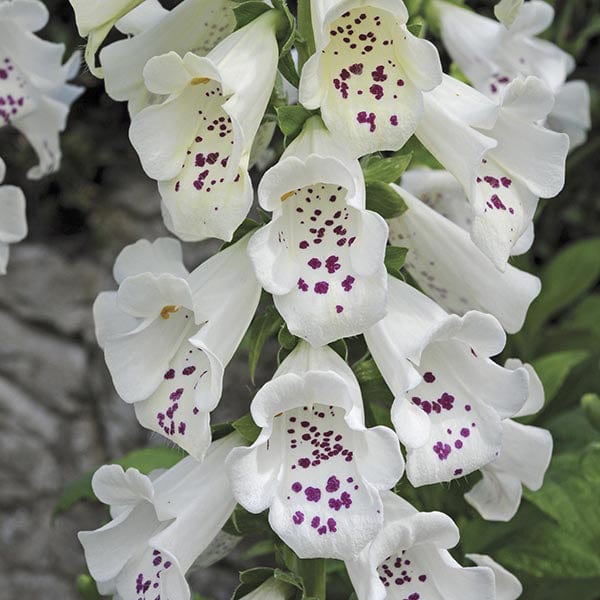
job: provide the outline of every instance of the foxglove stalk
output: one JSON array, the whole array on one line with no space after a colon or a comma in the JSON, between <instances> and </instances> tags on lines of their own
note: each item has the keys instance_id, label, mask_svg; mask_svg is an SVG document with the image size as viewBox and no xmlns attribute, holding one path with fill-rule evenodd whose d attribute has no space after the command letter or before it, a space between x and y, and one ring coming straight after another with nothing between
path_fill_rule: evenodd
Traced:
<instances>
[{"instance_id":1,"label":"foxglove stalk","mask_svg":"<svg viewBox=\"0 0 600 600\"><path fill-rule=\"evenodd\" d=\"M148 600L161 597L171 600L187 600L192 596L184 575L196 560L207 566L204 554L210 555L213 561L219 560L228 548L221 543L220 551L215 554L212 546L235 507L235 501L223 467L226 456L235 447L244 443L240 435L232 434L212 444L203 463L189 456L161 474L146 476L133 467L124 471L119 465L104 465L93 475L92 484L95 495L104 503L110 506L112 520L98 530L79 532L79 540L83 546L89 571L103 595L114 594L122 600Z\"/></svg>"},{"instance_id":2,"label":"foxglove stalk","mask_svg":"<svg viewBox=\"0 0 600 600\"><path fill-rule=\"evenodd\" d=\"M272 380L259 391L251 405L252 418L262 430L252 447L234 449L226 461L235 497L249 512L256 513L269 509L269 524L300 558L323 557L347 559L355 557L365 545L375 537L382 525L381 490L390 489L402 475L404 466L397 438L392 431L384 427L365 428L362 400L358 384L350 368L334 351L327 347L315 349L302 341L283 362Z\"/></svg>"},{"instance_id":3,"label":"foxglove stalk","mask_svg":"<svg viewBox=\"0 0 600 600\"><path fill-rule=\"evenodd\" d=\"M530 227L539 197L548 198L558 195L564 184L565 162L569 144L568 136L551 131L537 124L547 116L554 102L553 94L539 78L516 79L505 88L500 108L472 88L449 76L444 76L442 85L425 96L425 114L417 129L417 136L426 147L461 183L472 207L471 238L500 270L504 270L509 256Z\"/></svg>"},{"instance_id":4,"label":"foxglove stalk","mask_svg":"<svg viewBox=\"0 0 600 600\"><path fill-rule=\"evenodd\" d=\"M591 126L589 88L584 81L564 82L575 67L575 61L571 56L552 43L535 37L549 27L554 17L554 8L545 1L533 0L525 2L511 26L507 28L500 23L471 11L446 2L436 0L435 5L439 15L443 42L451 57L478 90L493 98L501 97L506 87L515 79L534 75L544 81L556 98L556 103L548 118L548 125L556 131L568 133L573 148L583 143Z\"/></svg>"},{"instance_id":5,"label":"foxglove stalk","mask_svg":"<svg viewBox=\"0 0 600 600\"><path fill-rule=\"evenodd\" d=\"M490 568L494 575L496 593L495 600L517 600L523 592L523 588L519 580L511 573L495 561L490 556L475 554L467 554L466 557L473 561L477 566Z\"/></svg>"},{"instance_id":6,"label":"foxglove stalk","mask_svg":"<svg viewBox=\"0 0 600 600\"><path fill-rule=\"evenodd\" d=\"M311 11L316 50L302 70L299 91L300 102L306 107L312 109L320 108L324 122L338 140L356 157L378 150L398 150L414 132L423 111L422 92L431 90L441 82L442 71L436 48L428 41L414 36L407 28L408 12L402 0L350 0L311 0Z\"/></svg>"},{"instance_id":7,"label":"foxglove stalk","mask_svg":"<svg viewBox=\"0 0 600 600\"><path fill-rule=\"evenodd\" d=\"M134 115L146 106L157 103L165 98L160 95L150 93L144 84L143 69L148 60L172 50L181 56L190 51L203 57L234 30L235 22L230 0L185 0L169 11L151 3L147 0L118 22L117 27L132 36L108 45L101 50L99 57L104 74L106 91L111 98L120 101L128 101L129 114Z\"/></svg>"},{"instance_id":8,"label":"foxglove stalk","mask_svg":"<svg viewBox=\"0 0 600 600\"><path fill-rule=\"evenodd\" d=\"M118 292L101 292L93 306L98 342L102 348L117 391L124 401L135 404L136 415L142 425L163 435L197 458L202 457L210 442L210 414L221 398L223 373L239 344L254 314L260 295L260 287L253 274L246 252L247 238L210 258L189 274L182 263L180 243L172 239L162 238L151 244L144 240L125 248L115 262L114 274L119 287Z\"/></svg>"},{"instance_id":9,"label":"foxglove stalk","mask_svg":"<svg viewBox=\"0 0 600 600\"><path fill-rule=\"evenodd\" d=\"M250 240L249 251L258 278L266 290L273 294L275 305L285 320L290 331L317 346L364 331L385 314L386 274L383 260L388 233L386 222L377 214L365 209L365 190L363 176L359 165L323 126L318 117L312 117L306 124L304 130L285 151L279 163L266 172L259 186L259 202L263 209L273 212L273 220L258 231Z\"/></svg>"},{"instance_id":10,"label":"foxglove stalk","mask_svg":"<svg viewBox=\"0 0 600 600\"><path fill-rule=\"evenodd\" d=\"M163 204L163 214L167 227L185 241L196 241L211 237L229 240L248 212L252 202L253 192L248 172L249 153L272 91L277 68L278 52L276 32L280 16L276 10L270 10L229 36L204 58L189 52L182 58L174 51L151 59L144 68L145 83L150 92L168 96L164 102L143 109L132 120L130 138L148 175L158 181Z\"/></svg>"},{"instance_id":11,"label":"foxglove stalk","mask_svg":"<svg viewBox=\"0 0 600 600\"><path fill-rule=\"evenodd\" d=\"M447 314L440 306L410 286L394 278L389 278L388 315L366 332L365 337L370 351L393 394L392 421L400 439L407 449L407 475L413 485L418 486L450 480L470 473L493 461L500 452L502 444L502 420L516 415L527 399L529 376L523 367L512 370L501 367L488 358L497 354L503 349L506 337L501 325L490 315L471 310L461 317Z\"/></svg>"},{"instance_id":12,"label":"foxglove stalk","mask_svg":"<svg viewBox=\"0 0 600 600\"><path fill-rule=\"evenodd\" d=\"M29 179L38 179L57 170L61 159L59 133L64 130L70 106L75 99L83 92L83 88L65 83L77 75L80 59L79 53L74 53L65 64L60 65L65 48L63 44L57 44L40 39L34 33L44 27L48 20L48 12L43 3L36 0L11 0L0 2L0 127L11 124L26 137L38 156L39 164L28 171Z\"/></svg>"},{"instance_id":13,"label":"foxglove stalk","mask_svg":"<svg viewBox=\"0 0 600 600\"><path fill-rule=\"evenodd\" d=\"M450 313L462 315L471 309L493 314L509 334L521 330L530 304L541 291L540 279L510 265L502 273L475 245L465 230L470 224L470 208L462 187L450 173L438 170L418 169L404 173L402 183L405 189L393 186L406 202L409 209L399 217L389 221L390 233L390 243L409 250L405 265L406 269L424 292Z\"/></svg>"},{"instance_id":14,"label":"foxglove stalk","mask_svg":"<svg viewBox=\"0 0 600 600\"><path fill-rule=\"evenodd\" d=\"M464 498L475 507L484 519L495 521L509 521L514 517L520 505L523 485L527 486L531 491L536 491L542 487L544 476L551 460L553 443L551 433L544 429L526 425L508 419L502 423L503 435L502 449L497 459L480 469L483 477ZM524 367L529 374L530 390L528 400L515 417L522 417L532 415L540 411L544 404L544 391L541 381L531 366L516 359L509 359L504 367L513 370Z\"/></svg>"},{"instance_id":15,"label":"foxglove stalk","mask_svg":"<svg viewBox=\"0 0 600 600\"><path fill-rule=\"evenodd\" d=\"M6 169L4 161L0 158L0 275L6 274L6 270L9 257L9 244L15 243L21 241L27 235L26 206L25 197L21 189L15 186L9 185L1 185L4 180Z\"/></svg>"},{"instance_id":16,"label":"foxglove stalk","mask_svg":"<svg viewBox=\"0 0 600 600\"><path fill-rule=\"evenodd\" d=\"M359 600L496 600L494 576L490 569L483 567L463 567L455 561L447 550L459 542L458 528L448 516L439 512L419 512L410 504L391 492L384 492L384 526L375 539L364 549L356 560L346 561L347 570Z\"/></svg>"}]
</instances>

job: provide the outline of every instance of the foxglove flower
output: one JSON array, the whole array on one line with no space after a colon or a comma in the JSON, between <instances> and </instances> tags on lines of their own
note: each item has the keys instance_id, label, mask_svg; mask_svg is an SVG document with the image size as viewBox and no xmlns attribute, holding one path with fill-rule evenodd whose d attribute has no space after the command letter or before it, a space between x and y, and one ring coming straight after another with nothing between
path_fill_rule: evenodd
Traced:
<instances>
[{"instance_id":1,"label":"foxglove flower","mask_svg":"<svg viewBox=\"0 0 600 600\"><path fill-rule=\"evenodd\" d=\"M409 249L405 265L406 269L424 292L449 312L461 315L470 310L477 310L495 315L507 332L514 333L521 329L530 305L541 289L540 279L508 264L504 272L498 270L488 258L475 245L465 230L470 224L470 208L462 187L450 173L438 170L419 169L405 172L402 181L404 189L394 186L409 208L403 215L389 221L391 244Z\"/></svg>"},{"instance_id":2,"label":"foxglove flower","mask_svg":"<svg viewBox=\"0 0 600 600\"><path fill-rule=\"evenodd\" d=\"M477 565L481 567L487 567L492 570L494 575L496 592L495 600L517 600L523 592L523 588L519 580L511 573L487 555L471 554L465 556Z\"/></svg>"},{"instance_id":3,"label":"foxglove flower","mask_svg":"<svg viewBox=\"0 0 600 600\"><path fill-rule=\"evenodd\" d=\"M356 560L346 561L347 570L359 600L427 600L431 599L456 600L496 600L493 571L484 567L464 568L453 559L447 549L456 545L460 539L458 529L448 515L437 512L419 512L410 504L391 492L384 492L384 527L375 539L364 549Z\"/></svg>"},{"instance_id":4,"label":"foxglove flower","mask_svg":"<svg viewBox=\"0 0 600 600\"><path fill-rule=\"evenodd\" d=\"M410 286L394 278L389 278L388 315L366 332L365 337L370 351L395 398L392 408L392 421L400 439L407 449L407 475L413 485L418 486L445 481L473 472L495 459L501 450L502 438L502 420L517 414L527 400L529 376L523 367L512 370L501 367L488 358L499 353L505 345L505 334L497 320L490 315L469 310L464 316L449 315L437 304Z\"/></svg>"},{"instance_id":5,"label":"foxglove flower","mask_svg":"<svg viewBox=\"0 0 600 600\"><path fill-rule=\"evenodd\" d=\"M504 270L509 256L529 228L539 197L548 198L557 195L564 185L565 162L569 143L567 135L553 132L536 123L547 116L554 102L553 95L544 83L538 78L517 79L507 86L502 97L502 103L494 119L496 106L476 90L448 76L444 76L443 84L425 96L425 114L417 129L417 136L427 148L461 183L472 206L472 239L500 270Z\"/></svg>"},{"instance_id":6,"label":"foxglove flower","mask_svg":"<svg viewBox=\"0 0 600 600\"><path fill-rule=\"evenodd\" d=\"M85 60L91 72L97 77L102 77L102 70L96 66L95 58L96 52L115 24L123 17L127 15L145 0L69 0L74 12L78 31L81 37L87 37L87 46L85 52ZM159 10L153 0L146 1L152 6L154 11Z\"/></svg>"},{"instance_id":7,"label":"foxglove flower","mask_svg":"<svg viewBox=\"0 0 600 600\"><path fill-rule=\"evenodd\" d=\"M125 33L131 34L131 37L110 44L101 50L99 57L104 74L106 91L111 98L120 101L128 101L129 113L134 115L147 105L154 104L165 98L148 91L144 84L143 69L149 59L173 51L182 56L189 51L201 56L205 55L234 30L235 22L230 0L185 0L169 11L147 0L118 22L117 27Z\"/></svg>"},{"instance_id":8,"label":"foxglove flower","mask_svg":"<svg viewBox=\"0 0 600 600\"><path fill-rule=\"evenodd\" d=\"M509 419L502 422L502 449L497 459L480 469L483 477L464 498L475 507L484 519L495 521L509 521L514 517L520 505L523 485L527 486L531 491L536 491L542 487L544 476L551 460L553 443L550 432L540 428L521 424ZM509 359L504 367L513 370L524 367L529 374L530 390L528 400L515 417L522 417L537 413L544 406L544 391L541 381L531 366L516 359Z\"/></svg>"},{"instance_id":9,"label":"foxglove flower","mask_svg":"<svg viewBox=\"0 0 600 600\"><path fill-rule=\"evenodd\" d=\"M248 212L252 202L253 192L247 169L251 147L272 91L277 68L278 50L276 35L279 13L272 9L229 36L204 58L188 52L182 59L175 51L153 58L144 67L145 84L150 92L168 96L164 102L143 109L132 120L130 137L148 176L159 181L159 189L163 202L163 213L167 227L183 240L196 241L211 237L229 240Z\"/></svg>"},{"instance_id":10,"label":"foxglove flower","mask_svg":"<svg viewBox=\"0 0 600 600\"><path fill-rule=\"evenodd\" d=\"M556 97L557 101L548 118L548 125L556 131L568 133L572 148L583 143L591 125L589 88L584 81L564 82L575 67L575 61L571 56L552 43L534 37L549 27L554 17L554 9L549 3L539 0L532 0L525 2L513 23L508 28L494 20L449 3L436 0L435 5L439 14L443 44L454 61L477 89L493 98L501 97L506 87L517 77L538 76L550 89Z\"/></svg>"},{"instance_id":11,"label":"foxglove flower","mask_svg":"<svg viewBox=\"0 0 600 600\"><path fill-rule=\"evenodd\" d=\"M222 558L224 546L216 554L212 546L236 505L223 467L226 456L235 447L244 443L240 435L232 434L212 444L203 463L187 457L171 468L156 476L144 476L134 467L124 471L119 465L105 465L94 474L92 485L95 495L104 503L110 506L112 520L98 530L79 532L79 539L84 549L88 568L103 595L114 594L122 600L152 599L162 597L171 600L189 600L190 590L185 578L186 572L198 558L202 564L209 566L204 553L214 560Z\"/></svg>"},{"instance_id":12,"label":"foxglove flower","mask_svg":"<svg viewBox=\"0 0 600 600\"><path fill-rule=\"evenodd\" d=\"M83 88L67 84L78 73L80 58L79 53L74 53L65 64L60 65L65 48L63 44L57 44L40 39L34 33L44 27L48 20L48 12L43 3L36 0L12 0L0 2L0 127L11 124L26 137L38 156L39 164L28 171L29 179L38 179L57 170L61 159L59 133L64 130L70 106L75 99L83 92Z\"/></svg>"},{"instance_id":13,"label":"foxglove flower","mask_svg":"<svg viewBox=\"0 0 600 600\"><path fill-rule=\"evenodd\" d=\"M9 257L9 244L15 243L21 241L27 234L27 226L25 210L26 206L24 194L20 188L10 185L1 185L5 176L6 167L4 162L0 157L0 275L6 274L6 269Z\"/></svg>"},{"instance_id":14,"label":"foxglove flower","mask_svg":"<svg viewBox=\"0 0 600 600\"><path fill-rule=\"evenodd\" d=\"M221 396L223 372L238 346L253 316L260 297L260 288L246 254L247 238L210 258L189 274L182 263L180 243L172 239L162 238L151 244L144 240L125 248L115 262L114 274L119 287L118 292L101 292L93 306L98 342L102 348L117 391L124 401L135 404L136 415L142 425L163 435L197 458L201 458L211 440L209 413L217 406Z\"/></svg>"},{"instance_id":15,"label":"foxglove flower","mask_svg":"<svg viewBox=\"0 0 600 600\"><path fill-rule=\"evenodd\" d=\"M377 534L382 524L381 490L390 489L402 475L404 465L397 438L392 431L384 427L365 428L362 400L358 384L350 368L334 351L327 347L315 349L302 341L284 361L272 380L259 391L251 405L252 418L262 430L252 447L234 449L228 459L227 464L235 497L249 512L258 513L268 509L270 526L300 558L316 557L353 558Z\"/></svg>"},{"instance_id":16,"label":"foxglove flower","mask_svg":"<svg viewBox=\"0 0 600 600\"><path fill-rule=\"evenodd\" d=\"M291 600L294 596L293 589L290 585L271 577L254 590L240 598L240 600Z\"/></svg>"},{"instance_id":17,"label":"foxglove flower","mask_svg":"<svg viewBox=\"0 0 600 600\"><path fill-rule=\"evenodd\" d=\"M398 150L414 132L423 111L422 92L431 90L441 82L442 71L437 50L432 44L411 34L407 28L408 12L402 0L370 0L366 2L344 2L340 0L311 0L311 11L316 50L302 69L299 91L300 102L306 107L312 109L320 108L323 119L336 138L356 157L378 150Z\"/></svg>"},{"instance_id":18,"label":"foxglove flower","mask_svg":"<svg viewBox=\"0 0 600 600\"><path fill-rule=\"evenodd\" d=\"M286 150L280 161L265 174L259 186L259 202L264 209L273 212L273 220L254 234L249 243L249 252L258 278L266 290L274 295L274 302L291 332L319 346L340 338L360 333L384 315L387 277L383 261L388 233L387 225L379 215L365 209L365 186L359 163L351 158L324 127L318 117L313 117L306 123L304 131Z\"/></svg>"}]
</instances>

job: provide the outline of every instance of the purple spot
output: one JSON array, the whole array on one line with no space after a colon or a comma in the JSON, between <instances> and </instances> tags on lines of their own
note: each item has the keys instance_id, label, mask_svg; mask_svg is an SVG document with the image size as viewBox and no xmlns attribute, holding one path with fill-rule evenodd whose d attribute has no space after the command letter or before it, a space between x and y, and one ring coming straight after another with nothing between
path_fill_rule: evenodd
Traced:
<instances>
[{"instance_id":1,"label":"purple spot","mask_svg":"<svg viewBox=\"0 0 600 600\"><path fill-rule=\"evenodd\" d=\"M320 294L327 294L329 288L329 284L328 283L324 281L320 281L315 284L314 289L315 293Z\"/></svg>"},{"instance_id":2,"label":"purple spot","mask_svg":"<svg viewBox=\"0 0 600 600\"><path fill-rule=\"evenodd\" d=\"M435 377L432 372L426 372L425 374L424 372L423 378L425 382L430 383L434 382L436 378Z\"/></svg>"},{"instance_id":3,"label":"purple spot","mask_svg":"<svg viewBox=\"0 0 600 600\"><path fill-rule=\"evenodd\" d=\"M326 487L326 491L331 493L335 492L339 489L340 485L340 481L335 476L331 476L327 481Z\"/></svg>"},{"instance_id":4,"label":"purple spot","mask_svg":"<svg viewBox=\"0 0 600 600\"><path fill-rule=\"evenodd\" d=\"M307 501L314 502L318 502L321 498L321 492L319 488L315 488L308 486L304 491Z\"/></svg>"},{"instance_id":5,"label":"purple spot","mask_svg":"<svg viewBox=\"0 0 600 600\"><path fill-rule=\"evenodd\" d=\"M293 521L296 525L300 525L304 520L304 514L300 511L296 511L292 517Z\"/></svg>"}]
</instances>

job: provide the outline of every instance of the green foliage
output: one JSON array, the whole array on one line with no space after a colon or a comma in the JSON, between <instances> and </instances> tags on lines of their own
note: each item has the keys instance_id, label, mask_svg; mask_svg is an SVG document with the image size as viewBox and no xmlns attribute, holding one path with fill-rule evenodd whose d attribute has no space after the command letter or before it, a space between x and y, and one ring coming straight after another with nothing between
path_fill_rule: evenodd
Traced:
<instances>
[{"instance_id":1,"label":"green foliage","mask_svg":"<svg viewBox=\"0 0 600 600\"><path fill-rule=\"evenodd\" d=\"M401 196L388 184L380 181L373 181L366 184L366 188L367 208L378 213L386 219L394 218L399 216L407 210L407 206Z\"/></svg>"},{"instance_id":2,"label":"green foliage","mask_svg":"<svg viewBox=\"0 0 600 600\"><path fill-rule=\"evenodd\" d=\"M123 469L136 468L143 474L147 474L156 469L165 469L171 467L185 456L180 450L164 446L158 446L134 451L110 463L120 465ZM55 516L65 511L78 501L83 500L95 500L91 484L93 475L96 469L84 474L67 486L55 505L54 512Z\"/></svg>"},{"instance_id":3,"label":"green foliage","mask_svg":"<svg viewBox=\"0 0 600 600\"><path fill-rule=\"evenodd\" d=\"M407 153L403 152L401 153L396 153L391 156L385 158L379 153L369 155L361 160L361 165L365 179L367 184L375 182L392 183L397 183L408 167L412 158L412 152Z\"/></svg>"},{"instance_id":4,"label":"green foliage","mask_svg":"<svg viewBox=\"0 0 600 600\"><path fill-rule=\"evenodd\" d=\"M268 306L263 313L255 317L246 335L249 345L249 367L252 383L254 383L256 369L265 343L274 334L279 331L283 324L282 318L273 306Z\"/></svg>"},{"instance_id":5,"label":"green foliage","mask_svg":"<svg viewBox=\"0 0 600 600\"><path fill-rule=\"evenodd\" d=\"M260 432L260 428L255 424L250 414L248 414L234 421L231 425L248 443L252 444L257 438Z\"/></svg>"},{"instance_id":6,"label":"green foliage","mask_svg":"<svg viewBox=\"0 0 600 600\"><path fill-rule=\"evenodd\" d=\"M384 263L389 274L404 281L404 277L401 271L404 265L408 251L408 249L395 246L387 246L386 249Z\"/></svg>"},{"instance_id":7,"label":"green foliage","mask_svg":"<svg viewBox=\"0 0 600 600\"><path fill-rule=\"evenodd\" d=\"M301 131L307 119L311 117L314 113L314 111L310 111L299 105L293 105L289 106L282 106L277 109L278 126L285 137L285 142L287 146Z\"/></svg>"},{"instance_id":8,"label":"green foliage","mask_svg":"<svg viewBox=\"0 0 600 600\"><path fill-rule=\"evenodd\" d=\"M269 5L264 2L257 0L247 0L249 1L242 2L233 8L234 15L236 20L236 29L239 29L247 25L261 15L270 10Z\"/></svg>"}]
</instances>

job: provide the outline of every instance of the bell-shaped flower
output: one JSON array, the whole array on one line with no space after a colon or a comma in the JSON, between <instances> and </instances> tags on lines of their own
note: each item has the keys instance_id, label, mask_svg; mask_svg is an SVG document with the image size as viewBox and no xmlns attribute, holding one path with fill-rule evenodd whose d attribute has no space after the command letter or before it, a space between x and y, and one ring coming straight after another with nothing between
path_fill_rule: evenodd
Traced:
<instances>
[{"instance_id":1,"label":"bell-shaped flower","mask_svg":"<svg viewBox=\"0 0 600 600\"><path fill-rule=\"evenodd\" d=\"M163 435L199 459L208 447L211 438L209 413L216 407L221 397L223 372L236 350L255 312L260 296L260 286L255 278L246 252L247 238L208 259L189 274L182 263L180 243L172 239L162 238L151 244L144 240L125 248L115 262L114 274L119 287L118 292L101 292L94 305L96 334L117 391L124 401L135 404L136 415L142 425Z\"/></svg>"},{"instance_id":2,"label":"bell-shaped flower","mask_svg":"<svg viewBox=\"0 0 600 600\"><path fill-rule=\"evenodd\" d=\"M414 132L423 112L423 93L440 84L442 73L437 49L428 41L414 36L407 28L408 12L402 0L370 0L362 2L346 2L342 0L311 0L311 11L316 50L303 67L299 89L299 99L304 106L311 109L320 108L324 122L344 147L356 157L379 150L398 150Z\"/></svg>"},{"instance_id":3,"label":"bell-shaped flower","mask_svg":"<svg viewBox=\"0 0 600 600\"><path fill-rule=\"evenodd\" d=\"M404 189L394 186L409 208L404 214L389 221L391 244L409 249L405 267L424 293L430 297L449 312L461 315L472 309L493 314L509 334L521 330L530 304L540 292L541 284L538 278L510 265L503 272L498 270L473 242L465 229L469 226L470 206L462 188L455 178L447 171L423 169L415 169L404 173L402 181Z\"/></svg>"},{"instance_id":4,"label":"bell-shaped flower","mask_svg":"<svg viewBox=\"0 0 600 600\"><path fill-rule=\"evenodd\" d=\"M386 427L365 428L360 388L349 366L328 346L316 349L301 341L283 362L272 380L257 393L251 405L252 418L262 430L252 447L234 449L226 461L236 500L250 512L257 514L269 508L269 524L282 539L300 558L323 557L351 559L380 531L383 517L380 493L394 486L403 473L404 465L397 437Z\"/></svg>"},{"instance_id":5,"label":"bell-shaped flower","mask_svg":"<svg viewBox=\"0 0 600 600\"><path fill-rule=\"evenodd\" d=\"M232 434L212 444L203 463L189 456L161 474L142 475L135 467L124 470L119 465L105 465L96 472L92 480L93 491L99 500L110 506L112 520L98 530L80 532L78 537L84 549L88 569L103 595L114 595L121 600L150 600L160 597L172 600L188 600L192 596L184 574L199 559L204 566L223 557L223 550L230 549L232 544L224 545L220 532L236 505L224 467L225 458L233 448L244 443L239 434ZM215 552L214 543L219 543L219 551Z\"/></svg>"},{"instance_id":6,"label":"bell-shaped flower","mask_svg":"<svg viewBox=\"0 0 600 600\"><path fill-rule=\"evenodd\" d=\"M357 559L346 562L346 567L357 596L358 600L496 600L494 575L488 567L463 567L453 559L447 549L455 546L459 540L459 530L449 516L439 512L419 512L410 504L391 492L383 492L382 496L384 504L384 526L378 535L361 553Z\"/></svg>"},{"instance_id":7,"label":"bell-shaped flower","mask_svg":"<svg viewBox=\"0 0 600 600\"><path fill-rule=\"evenodd\" d=\"M508 258L521 239L529 230L539 197L548 198L558 195L564 184L565 162L569 144L568 136L554 132L537 124L547 116L555 100L548 87L539 78L516 79L505 88L501 105L497 106L476 90L449 76L444 76L443 84L425 96L425 114L416 131L419 139L444 167L453 174L462 185L472 207L471 237L476 244L502 271L506 268Z\"/></svg>"},{"instance_id":8,"label":"bell-shaped flower","mask_svg":"<svg viewBox=\"0 0 600 600\"><path fill-rule=\"evenodd\" d=\"M495 600L517 600L523 592L523 588L519 580L511 573L487 555L471 554L465 556L480 567L486 567L492 570L494 576L496 593Z\"/></svg>"},{"instance_id":9,"label":"bell-shaped flower","mask_svg":"<svg viewBox=\"0 0 600 600\"><path fill-rule=\"evenodd\" d=\"M9 244L15 243L21 241L27 234L26 207L25 197L21 189L15 186L9 185L1 185L4 180L6 168L4 161L0 158L0 275L6 274L6 270L9 257Z\"/></svg>"},{"instance_id":10,"label":"bell-shaped flower","mask_svg":"<svg viewBox=\"0 0 600 600\"><path fill-rule=\"evenodd\" d=\"M520 505L523 485L535 492L542 487L544 476L551 460L553 444L551 433L541 428L525 425L507 418L502 424L502 450L496 459L481 469L483 477L464 497L486 520L499 521L509 521L514 517ZM532 367L516 359L508 359L504 367L513 370L525 367L529 375L530 388L528 400L515 417L523 417L537 413L544 406L544 391L541 381Z\"/></svg>"},{"instance_id":11,"label":"bell-shaped flower","mask_svg":"<svg viewBox=\"0 0 600 600\"><path fill-rule=\"evenodd\" d=\"M241 29L230 35L204 58L189 52L182 58L173 51L150 59L144 69L145 84L151 93L168 96L164 102L144 108L131 120L130 137L147 175L158 181L163 204L163 214L167 227L183 240L196 241L211 237L229 240L248 212L253 198L253 189L248 173L248 165L251 148L272 91L277 69L278 53L276 30L279 20L279 12L269 10Z\"/></svg>"},{"instance_id":12,"label":"bell-shaped flower","mask_svg":"<svg viewBox=\"0 0 600 600\"><path fill-rule=\"evenodd\" d=\"M269 578L254 590L240 598L240 600L292 600L296 595L297 589L286 583L273 577Z\"/></svg>"},{"instance_id":13,"label":"bell-shaped flower","mask_svg":"<svg viewBox=\"0 0 600 600\"><path fill-rule=\"evenodd\" d=\"M533 0L524 2L515 20L508 28L496 21L450 3L436 0L434 4L440 19L442 40L450 56L476 88L492 98L500 98L509 84L519 77L535 76L543 80L557 98L557 102L548 119L548 125L557 131L569 134L572 148L584 142L591 125L589 88L584 81L564 82L575 67L574 58L552 43L535 37L549 27L554 17L554 8L545 1ZM564 111L569 106L569 113Z\"/></svg>"},{"instance_id":14,"label":"bell-shaped flower","mask_svg":"<svg viewBox=\"0 0 600 600\"><path fill-rule=\"evenodd\" d=\"M505 369L488 358L500 353L505 344L506 336L500 324L492 315L469 310L464 316L450 315L434 302L407 284L391 277L389 283L387 316L364 333L368 347L394 397L391 417L398 436L407 449L407 475L413 485L418 486L445 481L473 472L495 459L501 450L502 438L502 420L516 415L527 399L529 378L526 369Z\"/></svg>"},{"instance_id":15,"label":"bell-shaped flower","mask_svg":"<svg viewBox=\"0 0 600 600\"><path fill-rule=\"evenodd\" d=\"M28 171L29 179L38 179L57 170L61 159L59 133L64 130L70 106L75 99L83 92L83 88L67 84L79 71L80 53L74 53L66 63L61 66L61 60L65 50L64 44L53 43L38 38L34 33L44 27L48 20L48 11L42 2L35 0L12 0L7 2L0 2L0 127L11 124L26 137L38 156L39 164Z\"/></svg>"},{"instance_id":16,"label":"bell-shaped flower","mask_svg":"<svg viewBox=\"0 0 600 600\"><path fill-rule=\"evenodd\" d=\"M231 0L185 0L170 11L164 10L157 1L156 5L148 0L140 5L115 25L124 33L131 34L128 38L117 41L104 47L101 51L99 57L102 66L107 94L112 98L119 101L128 101L129 114L134 115L146 106L164 100L163 96L150 93L144 83L143 70L147 61L172 50L181 56L190 51L198 55L205 55L234 30L235 22Z\"/></svg>"},{"instance_id":17,"label":"bell-shaped flower","mask_svg":"<svg viewBox=\"0 0 600 600\"><path fill-rule=\"evenodd\" d=\"M318 116L308 120L303 131L286 150L279 163L265 173L259 186L259 201L263 209L273 212L273 220L253 235L248 248L258 278L265 289L273 295L275 305L285 320L290 331L317 346L345 337L361 333L384 315L387 277L383 260L388 234L387 224L381 216L365 209L365 189L363 176L359 165L323 126Z\"/></svg>"}]
</instances>

